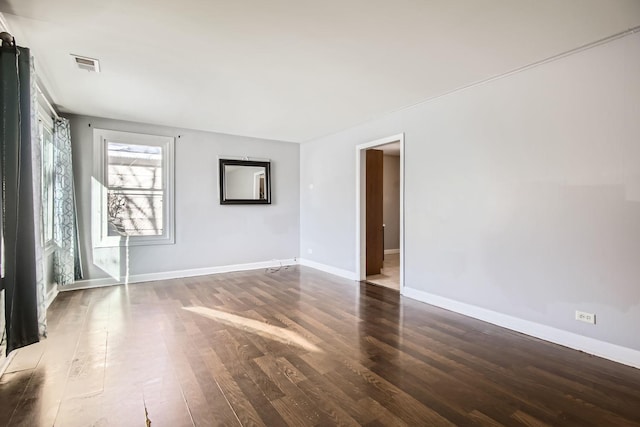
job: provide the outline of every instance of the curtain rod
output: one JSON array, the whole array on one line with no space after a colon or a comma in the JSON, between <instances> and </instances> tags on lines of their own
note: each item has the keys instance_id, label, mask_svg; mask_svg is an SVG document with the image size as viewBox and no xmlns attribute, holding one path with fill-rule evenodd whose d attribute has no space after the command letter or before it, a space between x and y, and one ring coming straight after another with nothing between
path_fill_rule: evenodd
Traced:
<instances>
[{"instance_id":1,"label":"curtain rod","mask_svg":"<svg viewBox=\"0 0 640 427\"><path fill-rule=\"evenodd\" d=\"M40 87L38 83L36 83L36 88L39 94L42 98L44 101L45 105L50 111L54 116L56 119L60 119L60 117L57 112L49 101L47 97Z\"/></svg>"}]
</instances>

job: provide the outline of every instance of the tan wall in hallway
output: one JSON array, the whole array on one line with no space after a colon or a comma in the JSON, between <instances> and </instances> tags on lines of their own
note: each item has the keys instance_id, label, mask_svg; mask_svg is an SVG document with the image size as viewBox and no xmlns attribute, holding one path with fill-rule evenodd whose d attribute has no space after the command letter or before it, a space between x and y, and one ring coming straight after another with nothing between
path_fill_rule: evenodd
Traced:
<instances>
[{"instance_id":1,"label":"tan wall in hallway","mask_svg":"<svg viewBox=\"0 0 640 427\"><path fill-rule=\"evenodd\" d=\"M384 249L399 249L400 245L400 156L384 155L383 164L383 220L385 225L384 240Z\"/></svg>"}]
</instances>

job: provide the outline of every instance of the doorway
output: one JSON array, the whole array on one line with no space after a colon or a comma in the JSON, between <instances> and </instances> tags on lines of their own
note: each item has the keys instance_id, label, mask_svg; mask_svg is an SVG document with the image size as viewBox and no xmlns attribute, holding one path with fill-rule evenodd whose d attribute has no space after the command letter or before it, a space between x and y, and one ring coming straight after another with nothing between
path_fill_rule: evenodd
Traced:
<instances>
[{"instance_id":1,"label":"doorway","mask_svg":"<svg viewBox=\"0 0 640 427\"><path fill-rule=\"evenodd\" d=\"M356 146L356 277L360 280L398 290L402 293L404 282L404 211L404 134L399 134Z\"/></svg>"}]
</instances>

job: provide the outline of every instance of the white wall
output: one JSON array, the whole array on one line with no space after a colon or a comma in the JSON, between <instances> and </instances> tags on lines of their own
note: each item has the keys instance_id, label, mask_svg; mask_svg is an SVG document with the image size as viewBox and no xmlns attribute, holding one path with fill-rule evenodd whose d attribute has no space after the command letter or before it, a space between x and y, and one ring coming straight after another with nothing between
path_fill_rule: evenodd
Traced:
<instances>
[{"instance_id":1,"label":"white wall","mask_svg":"<svg viewBox=\"0 0 640 427\"><path fill-rule=\"evenodd\" d=\"M383 221L385 225L384 232L384 249L399 249L400 245L400 156L384 155L383 158Z\"/></svg>"},{"instance_id":2,"label":"white wall","mask_svg":"<svg viewBox=\"0 0 640 427\"><path fill-rule=\"evenodd\" d=\"M405 286L411 288L626 347L640 350L640 114L640 34L634 34L512 75L432 100L350 129L301 145L301 252L305 259L355 272L355 145L405 132ZM575 309L597 313L597 326L574 321Z\"/></svg>"},{"instance_id":3,"label":"white wall","mask_svg":"<svg viewBox=\"0 0 640 427\"><path fill-rule=\"evenodd\" d=\"M299 144L250 138L82 116L71 116L71 125L74 169L83 262L86 279L106 278L115 271L123 271L125 262L130 276L258 262L297 257L299 252ZM179 137L175 141L175 245L133 246L127 252L119 249L93 249L91 239L91 179L93 172L93 128ZM271 160L272 186L272 205L219 205L218 156L267 158Z\"/></svg>"}]
</instances>

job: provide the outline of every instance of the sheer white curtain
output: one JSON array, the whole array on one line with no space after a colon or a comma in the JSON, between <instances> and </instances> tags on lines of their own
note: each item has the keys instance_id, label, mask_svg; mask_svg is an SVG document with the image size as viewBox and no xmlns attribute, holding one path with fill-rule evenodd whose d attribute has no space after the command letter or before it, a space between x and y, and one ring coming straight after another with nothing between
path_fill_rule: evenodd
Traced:
<instances>
[{"instance_id":1,"label":"sheer white curtain","mask_svg":"<svg viewBox=\"0 0 640 427\"><path fill-rule=\"evenodd\" d=\"M31 56L31 104L30 109L31 131L31 144L33 188L34 229L35 241L36 290L37 303L38 309L38 325L40 337L46 337L47 330L46 317L46 286L44 274L44 256L42 226L43 222L42 195L42 154L38 121L38 97L37 80L35 70L35 60Z\"/></svg>"},{"instance_id":2,"label":"sheer white curtain","mask_svg":"<svg viewBox=\"0 0 640 427\"><path fill-rule=\"evenodd\" d=\"M75 278L80 276L79 258L76 264L76 214L74 194L71 139L69 121L65 119L57 119L54 124L54 216L53 220L54 228L54 242L56 247L54 255L54 278L58 285L63 286L74 282Z\"/></svg>"}]
</instances>

